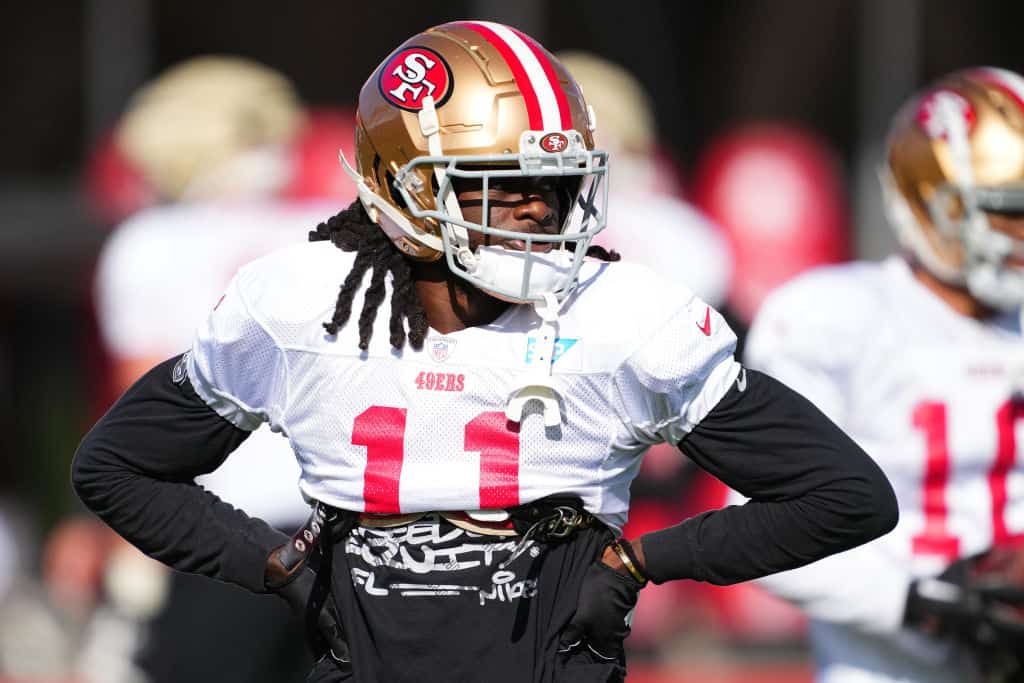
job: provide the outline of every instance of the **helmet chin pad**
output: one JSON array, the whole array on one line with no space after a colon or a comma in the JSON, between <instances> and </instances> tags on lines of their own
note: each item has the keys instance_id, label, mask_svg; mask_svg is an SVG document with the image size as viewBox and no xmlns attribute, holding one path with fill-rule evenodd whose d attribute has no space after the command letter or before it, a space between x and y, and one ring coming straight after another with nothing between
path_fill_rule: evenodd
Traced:
<instances>
[{"instance_id":1,"label":"helmet chin pad","mask_svg":"<svg viewBox=\"0 0 1024 683\"><path fill-rule=\"evenodd\" d=\"M574 252L563 249L556 249L548 252L512 250L502 246L479 246L475 253L475 261L470 268L456 268L452 270L478 288L498 298L516 303L542 300L545 293L554 293L559 300L571 291L575 279Z\"/></svg>"}]
</instances>

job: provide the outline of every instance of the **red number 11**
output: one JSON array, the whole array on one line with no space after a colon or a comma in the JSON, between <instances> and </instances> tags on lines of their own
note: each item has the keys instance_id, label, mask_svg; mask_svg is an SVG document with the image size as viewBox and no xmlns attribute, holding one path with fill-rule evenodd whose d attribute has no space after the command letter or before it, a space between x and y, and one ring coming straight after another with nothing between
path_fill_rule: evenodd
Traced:
<instances>
[{"instance_id":1,"label":"red number 11","mask_svg":"<svg viewBox=\"0 0 1024 683\"><path fill-rule=\"evenodd\" d=\"M406 409L373 405L355 418L352 433L352 444L367 447L367 461L364 473L364 499L366 512L379 513L400 513L399 485L404 453L404 436L406 425ZM509 422L503 412L485 412L476 416L464 428L464 451L480 452L479 508L495 508L519 505L519 423Z\"/></svg>"},{"instance_id":2,"label":"red number 11","mask_svg":"<svg viewBox=\"0 0 1024 683\"><path fill-rule=\"evenodd\" d=\"M926 446L926 462L922 496L925 521L924 529L912 539L915 554L939 555L951 561L960 557L960 539L952 534L948 527L948 510L946 495L950 466L948 446L947 407L941 402L924 402L917 405L912 416L913 425L924 433ZM1014 428L1015 422L1024 415L1024 402L1010 399L1000 407L996 415L998 442L996 456L987 476L991 499L992 545L996 546L1007 543L1016 537L1007 530L1005 515L1007 500L1007 477L1016 460L1016 438Z\"/></svg>"}]
</instances>

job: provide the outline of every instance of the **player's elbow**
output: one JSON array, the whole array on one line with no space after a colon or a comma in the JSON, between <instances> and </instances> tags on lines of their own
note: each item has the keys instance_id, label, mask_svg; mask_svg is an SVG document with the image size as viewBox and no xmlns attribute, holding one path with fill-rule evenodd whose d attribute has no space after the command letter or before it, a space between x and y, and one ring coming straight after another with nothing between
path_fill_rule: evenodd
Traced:
<instances>
[{"instance_id":1,"label":"player's elbow","mask_svg":"<svg viewBox=\"0 0 1024 683\"><path fill-rule=\"evenodd\" d=\"M90 502L91 495L94 491L94 485L96 477L95 464L91 456L90 441L87 435L80 444L73 457L71 468L71 481L72 487L76 494L87 507L91 507Z\"/></svg>"},{"instance_id":2,"label":"player's elbow","mask_svg":"<svg viewBox=\"0 0 1024 683\"><path fill-rule=\"evenodd\" d=\"M873 513L865 531L866 537L865 542L887 534L895 528L899 520L899 509L895 493L888 479L879 469L878 474L872 485L872 503Z\"/></svg>"},{"instance_id":3,"label":"player's elbow","mask_svg":"<svg viewBox=\"0 0 1024 683\"><path fill-rule=\"evenodd\" d=\"M72 460L71 473L71 482L73 490L80 499L89 509L96 511L107 494L109 485L112 481L110 469L105 465L101 456L102 450L94 436L94 432L89 432L82 440Z\"/></svg>"},{"instance_id":4,"label":"player's elbow","mask_svg":"<svg viewBox=\"0 0 1024 683\"><path fill-rule=\"evenodd\" d=\"M846 536L847 545L851 548L872 541L892 531L898 523L899 517L898 503L891 484L885 475L875 463L865 456L870 466L863 469L855 479L854 487L857 493L850 497L850 508L847 516L851 533Z\"/></svg>"}]
</instances>

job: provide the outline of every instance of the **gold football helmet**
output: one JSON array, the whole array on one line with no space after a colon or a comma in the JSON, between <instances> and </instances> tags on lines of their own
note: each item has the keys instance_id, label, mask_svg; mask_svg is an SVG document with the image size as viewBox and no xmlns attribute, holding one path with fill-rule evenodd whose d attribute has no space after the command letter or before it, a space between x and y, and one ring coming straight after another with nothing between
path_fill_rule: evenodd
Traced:
<instances>
[{"instance_id":1,"label":"gold football helmet","mask_svg":"<svg viewBox=\"0 0 1024 683\"><path fill-rule=\"evenodd\" d=\"M1008 310L1024 304L1024 271L1007 263L1007 256L1024 253L1024 243L992 228L985 212L1024 213L1024 78L1012 72L994 68L974 68L949 74L909 101L896 116L888 138L888 159L881 173L889 217L903 247L912 252L921 264L946 283L965 286L976 299L994 308Z\"/></svg>"},{"instance_id":2,"label":"gold football helmet","mask_svg":"<svg viewBox=\"0 0 1024 683\"><path fill-rule=\"evenodd\" d=\"M264 196L284 186L291 171L288 148L304 121L299 99L291 83L283 75L263 65L241 57L210 55L192 58L167 70L136 93L117 130L117 146L164 198L172 201L244 196Z\"/></svg>"},{"instance_id":3,"label":"gold football helmet","mask_svg":"<svg viewBox=\"0 0 1024 683\"><path fill-rule=\"evenodd\" d=\"M532 39L511 27L485 21L460 21L431 28L407 40L378 66L359 92L356 131L356 171L341 155L342 164L357 185L359 197L371 218L380 225L403 253L416 260L435 260L444 256L451 271L494 295L515 302L541 302L549 292L561 301L575 286L578 271L592 238L605 225L607 154L593 149L594 117L574 80L562 65ZM561 231L554 235L511 232L488 226L487 189L504 177L552 177L560 179L559 185L567 194ZM482 224L464 220L452 183L479 183L484 197ZM525 252L485 246L470 251L470 231L525 242ZM550 252L533 251L532 243L554 243Z\"/></svg>"}]
</instances>

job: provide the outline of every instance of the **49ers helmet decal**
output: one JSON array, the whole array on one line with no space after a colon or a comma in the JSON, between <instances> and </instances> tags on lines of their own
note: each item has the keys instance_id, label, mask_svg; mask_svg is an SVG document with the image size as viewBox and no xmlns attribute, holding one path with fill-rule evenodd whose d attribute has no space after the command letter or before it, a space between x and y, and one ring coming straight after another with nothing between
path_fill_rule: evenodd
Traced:
<instances>
[{"instance_id":1,"label":"49ers helmet decal","mask_svg":"<svg viewBox=\"0 0 1024 683\"><path fill-rule=\"evenodd\" d=\"M342 156L342 164L357 185L363 206L403 253L417 260L445 259L452 272L493 295L515 302L543 302L547 293L563 300L574 288L581 263L593 236L605 226L607 155L593 148L594 117L570 73L533 39L508 26L484 21L461 21L434 27L410 38L380 64L361 89L357 111L355 169ZM566 195L561 230L555 235L504 231L488 225L487 189L492 183L508 177L553 178ZM460 189L477 182L484 196L483 223L466 221L457 202L452 180L459 179ZM469 234L496 236L528 245L524 252L488 247L470 250ZM550 251L532 250L530 244L551 243Z\"/></svg>"},{"instance_id":2,"label":"49ers helmet decal","mask_svg":"<svg viewBox=\"0 0 1024 683\"><path fill-rule=\"evenodd\" d=\"M1024 243L992 228L986 212L1024 213L1024 78L1007 70L986 67L961 70L946 76L909 101L896 116L888 137L887 163L881 173L889 217L901 243L928 270L947 283L965 286L974 297L993 308L1007 310L1024 304L1024 271L1007 259L1024 255Z\"/></svg>"},{"instance_id":3,"label":"49ers helmet decal","mask_svg":"<svg viewBox=\"0 0 1024 683\"><path fill-rule=\"evenodd\" d=\"M409 111L417 112L422 109L425 97L432 96L436 107L440 107L446 102L452 91L452 76L451 69L441 56L431 49L423 47L411 47L400 51L393 55L379 71L378 84L381 96L394 105Z\"/></svg>"}]
</instances>

